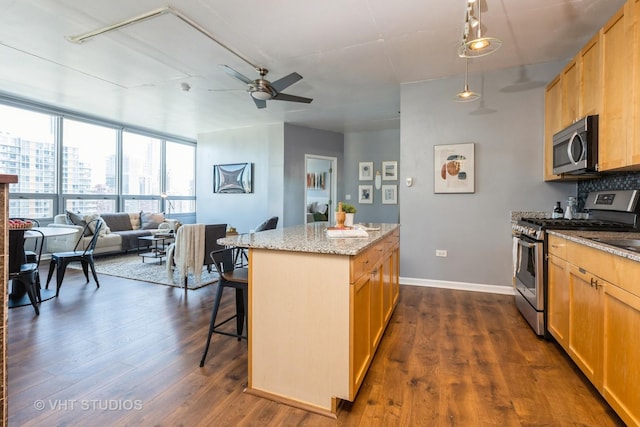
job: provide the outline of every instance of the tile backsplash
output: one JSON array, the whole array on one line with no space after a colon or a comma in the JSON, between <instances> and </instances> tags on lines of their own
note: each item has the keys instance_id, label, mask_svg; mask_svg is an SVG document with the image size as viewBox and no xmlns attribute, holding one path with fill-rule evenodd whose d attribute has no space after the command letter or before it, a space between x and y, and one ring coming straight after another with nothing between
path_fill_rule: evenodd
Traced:
<instances>
[{"instance_id":1,"label":"tile backsplash","mask_svg":"<svg viewBox=\"0 0 640 427\"><path fill-rule=\"evenodd\" d=\"M601 178L579 181L577 187L578 211L582 211L587 197L588 193L594 191L619 190L629 190L640 189L640 172L619 172L615 173L603 175Z\"/></svg>"}]
</instances>

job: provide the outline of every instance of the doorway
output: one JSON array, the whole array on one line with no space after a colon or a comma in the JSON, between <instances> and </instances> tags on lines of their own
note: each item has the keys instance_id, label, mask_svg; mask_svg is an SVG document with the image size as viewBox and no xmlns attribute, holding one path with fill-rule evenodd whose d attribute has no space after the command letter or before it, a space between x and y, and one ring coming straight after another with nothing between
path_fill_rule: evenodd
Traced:
<instances>
[{"instance_id":1,"label":"doorway","mask_svg":"<svg viewBox=\"0 0 640 427\"><path fill-rule=\"evenodd\" d=\"M317 222L324 222L330 225L333 223L333 206L335 202L335 196L337 189L337 179L335 174L337 158L306 154L305 157L305 172L306 180L304 205L305 213L305 224Z\"/></svg>"}]
</instances>

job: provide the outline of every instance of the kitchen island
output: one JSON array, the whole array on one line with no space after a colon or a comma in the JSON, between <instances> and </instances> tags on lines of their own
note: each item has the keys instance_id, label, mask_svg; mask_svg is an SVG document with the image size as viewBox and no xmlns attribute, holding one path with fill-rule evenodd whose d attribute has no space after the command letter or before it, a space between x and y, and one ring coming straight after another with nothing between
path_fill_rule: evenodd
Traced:
<instances>
[{"instance_id":1,"label":"kitchen island","mask_svg":"<svg viewBox=\"0 0 640 427\"><path fill-rule=\"evenodd\" d=\"M248 381L246 392L334 418L341 400L354 400L398 300L399 286L399 224L374 224L380 230L368 231L368 238L327 238L325 223L309 224L223 238L217 241L223 245L247 248L249 252Z\"/></svg>"}]
</instances>

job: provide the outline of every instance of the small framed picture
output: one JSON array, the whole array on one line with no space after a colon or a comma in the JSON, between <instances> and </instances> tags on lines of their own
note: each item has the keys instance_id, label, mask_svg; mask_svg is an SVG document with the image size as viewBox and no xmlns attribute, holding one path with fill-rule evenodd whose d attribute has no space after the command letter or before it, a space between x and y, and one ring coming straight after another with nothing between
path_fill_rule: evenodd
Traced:
<instances>
[{"instance_id":1,"label":"small framed picture","mask_svg":"<svg viewBox=\"0 0 640 427\"><path fill-rule=\"evenodd\" d=\"M369 181L373 180L373 162L360 162L359 165L359 180L362 181Z\"/></svg>"},{"instance_id":2,"label":"small framed picture","mask_svg":"<svg viewBox=\"0 0 640 427\"><path fill-rule=\"evenodd\" d=\"M382 185L381 189L382 193L382 204L397 204L397 185Z\"/></svg>"},{"instance_id":3,"label":"small framed picture","mask_svg":"<svg viewBox=\"0 0 640 427\"><path fill-rule=\"evenodd\" d=\"M434 145L434 193L475 193L475 184L474 143L465 143L461 144Z\"/></svg>"},{"instance_id":4,"label":"small framed picture","mask_svg":"<svg viewBox=\"0 0 640 427\"><path fill-rule=\"evenodd\" d=\"M373 186L371 185L359 185L359 191L358 202L361 204L373 204Z\"/></svg>"},{"instance_id":5,"label":"small framed picture","mask_svg":"<svg viewBox=\"0 0 640 427\"><path fill-rule=\"evenodd\" d=\"M382 179L385 180L398 180L397 161L383 161L382 164L383 173L382 174Z\"/></svg>"}]
</instances>

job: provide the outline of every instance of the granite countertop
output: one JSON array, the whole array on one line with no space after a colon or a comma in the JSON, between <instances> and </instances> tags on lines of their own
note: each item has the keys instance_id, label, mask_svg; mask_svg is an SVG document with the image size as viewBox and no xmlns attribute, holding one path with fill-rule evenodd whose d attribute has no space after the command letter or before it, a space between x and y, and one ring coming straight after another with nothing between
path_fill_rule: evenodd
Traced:
<instances>
[{"instance_id":1,"label":"granite countertop","mask_svg":"<svg viewBox=\"0 0 640 427\"><path fill-rule=\"evenodd\" d=\"M345 255L356 255L363 250L399 227L399 224L371 224L372 227L380 227L380 231L368 231L369 238L328 238L326 234L326 223L311 223L313 224L295 226L249 234L241 234L218 239L219 244L227 246L235 246L244 248L265 249L300 252Z\"/></svg>"},{"instance_id":2,"label":"granite countertop","mask_svg":"<svg viewBox=\"0 0 640 427\"><path fill-rule=\"evenodd\" d=\"M603 239L632 239L636 240L640 239L640 232L615 232L593 231L565 230L545 230L549 234L556 235L584 245L635 261L640 262L640 253L613 246L598 241L590 240L594 238Z\"/></svg>"}]
</instances>

